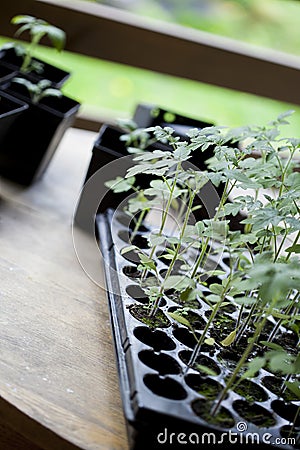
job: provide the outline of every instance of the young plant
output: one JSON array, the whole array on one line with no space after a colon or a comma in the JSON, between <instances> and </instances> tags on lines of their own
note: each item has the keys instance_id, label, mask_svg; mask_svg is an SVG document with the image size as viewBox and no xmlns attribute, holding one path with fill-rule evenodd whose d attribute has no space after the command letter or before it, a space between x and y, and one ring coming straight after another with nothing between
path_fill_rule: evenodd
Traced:
<instances>
[{"instance_id":1,"label":"young plant","mask_svg":"<svg viewBox=\"0 0 300 450\"><path fill-rule=\"evenodd\" d=\"M24 32L28 31L30 36L31 42L27 48L20 44L12 44L6 45L6 48L10 47L14 47L18 55L23 57L23 62L20 71L24 74L35 70L38 74L43 72L43 65L37 61L33 59L35 51L41 39L45 36L47 36L56 50L60 52L64 48L66 37L64 31L50 24L44 20L27 15L18 15L11 18L11 23L20 27L15 34L17 38Z\"/></svg>"},{"instance_id":2,"label":"young plant","mask_svg":"<svg viewBox=\"0 0 300 450\"><path fill-rule=\"evenodd\" d=\"M143 151L135 158L136 164L128 170L125 180L144 173L154 176L148 188L143 190L143 202L139 201L137 192L131 211L145 215L153 207L160 205L162 210L160 222L156 232L149 235L147 248L139 266L141 285L149 270L155 278L156 285L151 297L151 305L148 309L149 318L154 317L159 308L161 297L168 297L170 288L181 300L199 298L210 307L210 314L199 338L185 313L185 307L169 314L174 321L187 327L194 336L196 343L187 367L195 366L203 344L215 345L219 348L229 348L239 356L222 392L212 405L211 415L216 415L229 390L237 383L252 360L275 367L276 358L270 363L269 349L277 345L276 340L278 333L288 329L299 335L299 305L300 275L299 271L300 235L300 185L299 160L295 158L300 149L300 140L280 137L280 126L285 124L290 112L282 115L265 127L246 127L231 130L214 127L201 130L190 130L185 142L173 136L173 131L169 128L154 127L142 131L154 139L169 145L170 151L156 150L152 152ZM194 200L204 186L209 182L216 186L221 193L220 201L213 218L193 222ZM216 327L220 312L230 304L238 309L236 322L227 335L219 339L211 340L211 331ZM211 145L214 149L214 158L208 161L208 170L202 173L186 164L193 152L204 153ZM227 270L207 269L212 253L227 254ZM244 214L244 232L230 230L230 221L239 213ZM177 213L177 229L175 234L169 233L167 225L168 214ZM157 250L161 250L157 258L163 258L170 263L163 275L158 273L156 266ZM299 358L283 349L279 357L299 366ZM287 379L284 387L296 390L293 380ZM259 360L253 359L256 351L260 353ZM179 262L179 272L174 274L174 269ZM133 138L138 140L138 132Z\"/></svg>"},{"instance_id":3,"label":"young plant","mask_svg":"<svg viewBox=\"0 0 300 450\"><path fill-rule=\"evenodd\" d=\"M58 89L52 88L50 80L42 80L35 84L24 78L19 77L15 77L12 81L21 85L25 87L28 91L30 95L33 104L38 104L43 98L48 97L55 97L59 98L62 97L62 92Z\"/></svg>"}]
</instances>

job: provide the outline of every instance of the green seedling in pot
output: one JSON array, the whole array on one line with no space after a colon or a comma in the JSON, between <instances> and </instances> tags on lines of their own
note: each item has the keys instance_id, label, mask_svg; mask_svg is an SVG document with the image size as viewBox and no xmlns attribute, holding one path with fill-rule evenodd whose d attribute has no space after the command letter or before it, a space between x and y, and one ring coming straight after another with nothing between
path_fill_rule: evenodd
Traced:
<instances>
[{"instance_id":1,"label":"green seedling in pot","mask_svg":"<svg viewBox=\"0 0 300 450\"><path fill-rule=\"evenodd\" d=\"M52 88L50 80L42 80L37 83L33 83L28 80L24 78L18 77L13 78L13 82L17 83L24 86L28 91L30 95L33 104L38 104L43 98L48 97L55 97L59 98L62 97L62 92L58 89Z\"/></svg>"},{"instance_id":2,"label":"green seedling in pot","mask_svg":"<svg viewBox=\"0 0 300 450\"><path fill-rule=\"evenodd\" d=\"M11 20L11 24L19 26L19 28L15 34L16 38L28 30L30 37L30 43L26 48L23 44L8 43L2 48L15 48L16 54L23 57L23 62L20 71L23 73L28 73L32 71L39 73L43 73L43 64L33 59L34 54L41 39L45 36L47 36L51 42L52 46L59 52L64 48L66 39L65 32L59 28L50 24L44 20L28 15L16 15Z\"/></svg>"}]
</instances>

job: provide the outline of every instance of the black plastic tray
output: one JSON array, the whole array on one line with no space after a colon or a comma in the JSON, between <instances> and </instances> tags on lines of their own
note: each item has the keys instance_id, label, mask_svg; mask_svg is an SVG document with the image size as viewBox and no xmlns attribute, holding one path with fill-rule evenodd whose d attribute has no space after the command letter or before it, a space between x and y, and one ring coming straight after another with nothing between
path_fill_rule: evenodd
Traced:
<instances>
[{"instance_id":1,"label":"black plastic tray","mask_svg":"<svg viewBox=\"0 0 300 450\"><path fill-rule=\"evenodd\" d=\"M144 298L133 298L131 289L136 285L135 280L125 274L130 266L135 269L130 254L122 256L120 250L127 245L128 226L126 216L111 210L97 216L96 225L99 237L99 244L103 255L108 298L124 412L128 427L131 449L159 448L174 448L199 448L200 445L178 443L178 432L204 440L203 445L216 445L212 437L208 437L205 433L214 433L216 441L223 439L221 448L228 448L235 444L228 440L228 432L237 433L238 439L236 446L240 448L248 447L245 433L240 432L241 423L246 425L248 433L254 433L260 436L260 443L255 442L255 448L270 448L269 444L263 442L263 435L272 435L272 440L283 438L280 433L288 425L299 402L286 403L264 385L267 376L269 380L273 375L263 369L259 372L258 376L251 381L263 396L263 401L255 402L259 410L266 416L271 416L275 423L269 427L261 427L247 422L237 411L237 404L243 405L246 400L235 392L230 391L227 397L222 404L232 418L231 428L225 428L208 423L194 411L196 404L200 409L204 407L207 400L197 392L197 383L209 380L217 386L224 386L224 379L229 373L228 365L220 363L220 350L212 351L207 345L201 354L204 364L208 363L217 371L217 376L207 376L192 368L187 369L183 361L182 355L191 353L195 341L191 346L191 336L187 328L178 325L170 319L170 326L153 331L130 313L130 305L141 305ZM194 310L199 316L200 323L206 321L208 306L199 300L199 308ZM165 313L170 307L179 306L170 297L164 297L165 304L159 308ZM226 263L226 254L217 262L224 270L228 270ZM158 433L163 441L167 430L168 440L163 445L157 441ZM162 260L157 261L160 270L167 269ZM291 449L296 448L289 445L276 445L277 448ZM146 232L137 235L142 240ZM172 438L170 443L170 433L175 433ZM231 316L237 313L231 311ZM248 443L251 447L251 438Z\"/></svg>"}]
</instances>

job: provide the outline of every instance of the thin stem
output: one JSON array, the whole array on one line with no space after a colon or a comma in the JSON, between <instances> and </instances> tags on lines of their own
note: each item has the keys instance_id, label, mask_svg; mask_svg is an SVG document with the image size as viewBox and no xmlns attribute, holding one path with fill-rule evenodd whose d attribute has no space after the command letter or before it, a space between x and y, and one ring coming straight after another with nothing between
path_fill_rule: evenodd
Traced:
<instances>
[{"instance_id":1,"label":"thin stem","mask_svg":"<svg viewBox=\"0 0 300 450\"><path fill-rule=\"evenodd\" d=\"M37 33L39 34L34 35L30 44L27 49L23 62L21 66L20 71L23 73L25 73L29 71L28 69L29 69L34 51L43 35L44 34Z\"/></svg>"},{"instance_id":2,"label":"thin stem","mask_svg":"<svg viewBox=\"0 0 300 450\"><path fill-rule=\"evenodd\" d=\"M133 231L131 235L131 239L133 240L137 233L143 221L146 214L149 210L150 209L144 209L140 214L138 219L136 223Z\"/></svg>"},{"instance_id":3,"label":"thin stem","mask_svg":"<svg viewBox=\"0 0 300 450\"><path fill-rule=\"evenodd\" d=\"M297 244L298 241L300 237L300 230L299 230L295 239L293 245ZM292 252L289 252L286 258L286 261L288 261L291 256Z\"/></svg>"},{"instance_id":4,"label":"thin stem","mask_svg":"<svg viewBox=\"0 0 300 450\"><path fill-rule=\"evenodd\" d=\"M172 272L174 266L178 256L181 245L182 244L178 243L175 250L173 257L169 266L163 282L161 285L159 293L150 313L150 316L153 316L158 307L159 301L164 291L164 283L168 278ZM181 241L184 235L190 214L190 213L194 199L196 193L195 192L191 192L190 194L188 206L183 225L181 229L179 240Z\"/></svg>"},{"instance_id":5,"label":"thin stem","mask_svg":"<svg viewBox=\"0 0 300 450\"><path fill-rule=\"evenodd\" d=\"M296 412L295 416L293 420L293 424L289 433L289 437L291 437L296 426L296 422L300 414L300 405L299 405ZM300 438L299 434L297 438L296 436L296 444L300 439Z\"/></svg>"},{"instance_id":6,"label":"thin stem","mask_svg":"<svg viewBox=\"0 0 300 450\"><path fill-rule=\"evenodd\" d=\"M262 320L257 325L253 337L246 348L237 365L235 369L226 384L218 400L211 413L213 416L217 413L222 402L225 398L229 390L235 381L240 371L244 365L249 356L261 333L267 321L268 317L271 313L275 304L277 299L273 299L272 303L267 310Z\"/></svg>"},{"instance_id":7,"label":"thin stem","mask_svg":"<svg viewBox=\"0 0 300 450\"><path fill-rule=\"evenodd\" d=\"M181 164L180 161L177 165L175 174L168 199L167 205L163 213L160 228L158 233L158 236L162 236L163 231L167 218L169 211L173 198L173 193L174 193L177 182L178 175L181 168ZM157 246L155 245L154 245L151 250L149 257L151 259L152 259L156 250ZM141 275L141 280L143 280L146 275L148 269L144 269Z\"/></svg>"},{"instance_id":8,"label":"thin stem","mask_svg":"<svg viewBox=\"0 0 300 450\"><path fill-rule=\"evenodd\" d=\"M256 302L254 303L253 303L250 309L249 313L238 334L235 343L237 344L240 340L243 334L243 333L248 326L251 320L254 316L255 311L258 306ZM253 296L253 292L250 296L251 297Z\"/></svg>"},{"instance_id":9,"label":"thin stem","mask_svg":"<svg viewBox=\"0 0 300 450\"><path fill-rule=\"evenodd\" d=\"M188 362L187 366L192 366L194 363L198 355L202 345L206 337L207 332L214 319L220 308L224 300L227 293L228 288L230 284L231 278L229 278L224 289L219 301L218 301L213 309L211 314L202 333L200 338L197 343L196 347L194 349L189 362Z\"/></svg>"},{"instance_id":10,"label":"thin stem","mask_svg":"<svg viewBox=\"0 0 300 450\"><path fill-rule=\"evenodd\" d=\"M286 227L286 223L284 220L285 228L285 232L281 242L276 252L275 253L274 262L276 262L281 253L283 247L286 240L286 238L288 234L287 225Z\"/></svg>"}]
</instances>

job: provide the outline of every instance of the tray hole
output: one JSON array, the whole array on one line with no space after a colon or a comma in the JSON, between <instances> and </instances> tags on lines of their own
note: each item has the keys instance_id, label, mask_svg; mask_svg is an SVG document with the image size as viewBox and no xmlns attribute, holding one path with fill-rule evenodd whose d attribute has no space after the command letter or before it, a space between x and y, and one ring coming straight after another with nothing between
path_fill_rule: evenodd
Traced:
<instances>
[{"instance_id":1,"label":"tray hole","mask_svg":"<svg viewBox=\"0 0 300 450\"><path fill-rule=\"evenodd\" d=\"M227 313L231 314L237 311L237 310L236 306L232 304L229 304L227 305L223 307L222 306L222 311L226 312Z\"/></svg>"},{"instance_id":2,"label":"tray hole","mask_svg":"<svg viewBox=\"0 0 300 450\"><path fill-rule=\"evenodd\" d=\"M187 311L189 312L182 314L182 317L188 320L194 330L201 330L205 327L206 323L205 320L196 313L191 311ZM175 313L179 313L180 315L181 308L176 306L173 306L168 309L168 312Z\"/></svg>"},{"instance_id":3,"label":"tray hole","mask_svg":"<svg viewBox=\"0 0 300 450\"><path fill-rule=\"evenodd\" d=\"M231 331L232 332L236 327L236 321L230 316L226 314L220 313L218 314L217 314L211 326L210 331L211 337L215 338L218 342L227 337ZM208 319L211 315L213 311L210 310L205 313L205 315Z\"/></svg>"},{"instance_id":4,"label":"tray hole","mask_svg":"<svg viewBox=\"0 0 300 450\"><path fill-rule=\"evenodd\" d=\"M246 401L242 400L238 400L233 403L233 407L236 412L246 421L256 425L257 427L261 427L268 428L273 426L277 423L274 417L266 408L256 404L252 404Z\"/></svg>"},{"instance_id":5,"label":"tray hole","mask_svg":"<svg viewBox=\"0 0 300 450\"><path fill-rule=\"evenodd\" d=\"M140 360L147 366L156 371L161 375L173 374L177 374L181 373L181 368L174 358L168 355L161 353L157 354L150 350L142 350L138 355Z\"/></svg>"},{"instance_id":6,"label":"tray hole","mask_svg":"<svg viewBox=\"0 0 300 450\"><path fill-rule=\"evenodd\" d=\"M202 399L197 399L191 405L193 410L196 415L208 423L217 426L228 429L229 428L233 428L235 422L232 416L228 410L222 406L217 414L213 417L211 414L212 403L206 400Z\"/></svg>"},{"instance_id":7,"label":"tray hole","mask_svg":"<svg viewBox=\"0 0 300 450\"><path fill-rule=\"evenodd\" d=\"M157 309L155 316L151 317L149 315L149 309L142 305L130 305L129 310L132 316L136 319L142 322L147 325L150 329L159 328L165 328L170 326L170 322L164 313L159 309Z\"/></svg>"},{"instance_id":8,"label":"tray hole","mask_svg":"<svg viewBox=\"0 0 300 450\"><path fill-rule=\"evenodd\" d=\"M144 291L140 286L136 285L130 285L126 287L126 291L129 296L138 301L141 303L146 304L149 302L148 296L146 295Z\"/></svg>"},{"instance_id":9,"label":"tray hole","mask_svg":"<svg viewBox=\"0 0 300 450\"><path fill-rule=\"evenodd\" d=\"M122 255L123 258L130 262L135 263L140 263L140 259L136 251L132 250L123 254Z\"/></svg>"},{"instance_id":10,"label":"tray hole","mask_svg":"<svg viewBox=\"0 0 300 450\"><path fill-rule=\"evenodd\" d=\"M209 285L214 284L220 284L222 283L222 279L221 279L217 276L212 276L214 275L208 276L207 274L203 274L198 278L200 278L200 282L205 283L208 287L209 290Z\"/></svg>"},{"instance_id":11,"label":"tray hole","mask_svg":"<svg viewBox=\"0 0 300 450\"><path fill-rule=\"evenodd\" d=\"M137 266L126 266L123 268L123 272L127 277L135 279L140 278L141 274L141 273L138 269L137 271Z\"/></svg>"},{"instance_id":12,"label":"tray hole","mask_svg":"<svg viewBox=\"0 0 300 450\"><path fill-rule=\"evenodd\" d=\"M229 268L230 268L230 258L228 257L224 257L226 258L222 258L224 259L222 260L225 265Z\"/></svg>"},{"instance_id":13,"label":"tray hole","mask_svg":"<svg viewBox=\"0 0 300 450\"><path fill-rule=\"evenodd\" d=\"M289 352L295 354L297 353L297 347L299 339L297 333L287 331L283 333L278 333L278 334L273 341L273 342L278 344L280 345Z\"/></svg>"},{"instance_id":14,"label":"tray hole","mask_svg":"<svg viewBox=\"0 0 300 450\"><path fill-rule=\"evenodd\" d=\"M288 421L292 423L297 427L300 427L300 416L299 414L296 421L294 424L294 420L296 416L298 408L298 406L290 403L285 403L284 401L280 400L274 400L271 405L273 410L281 417Z\"/></svg>"},{"instance_id":15,"label":"tray hole","mask_svg":"<svg viewBox=\"0 0 300 450\"><path fill-rule=\"evenodd\" d=\"M147 295L142 288L138 285L129 285L126 289L127 294L134 299L146 305L149 303L149 299ZM162 297L159 303L159 306L162 307L166 305L166 300Z\"/></svg>"},{"instance_id":16,"label":"tray hole","mask_svg":"<svg viewBox=\"0 0 300 450\"><path fill-rule=\"evenodd\" d=\"M131 228L130 224L132 219L132 218L125 214L118 214L114 216L120 224L128 228Z\"/></svg>"},{"instance_id":17,"label":"tray hole","mask_svg":"<svg viewBox=\"0 0 300 450\"><path fill-rule=\"evenodd\" d=\"M205 262L203 268L202 266L202 270L207 271L219 270L223 270L223 268L219 265L217 261L212 258L210 258L208 257ZM208 280L210 278L209 276Z\"/></svg>"},{"instance_id":18,"label":"tray hole","mask_svg":"<svg viewBox=\"0 0 300 450\"><path fill-rule=\"evenodd\" d=\"M163 350L169 351L173 350L177 347L174 342L165 332L158 330L152 331L146 327L143 326L134 328L134 336L140 341L146 345L153 348L154 351L158 351Z\"/></svg>"},{"instance_id":19,"label":"tray hole","mask_svg":"<svg viewBox=\"0 0 300 450\"><path fill-rule=\"evenodd\" d=\"M210 400L216 399L218 395L222 390L222 385L215 380L208 378L204 378L198 375L194 374L190 374L185 377L185 380L188 386L199 394L203 395L205 397Z\"/></svg>"},{"instance_id":20,"label":"tray hole","mask_svg":"<svg viewBox=\"0 0 300 450\"><path fill-rule=\"evenodd\" d=\"M174 266L171 272L172 277L174 275L180 275L179 269L175 267ZM162 278L165 279L167 273L167 269L161 269L163 270L159 270L161 271L159 272Z\"/></svg>"},{"instance_id":21,"label":"tray hole","mask_svg":"<svg viewBox=\"0 0 300 450\"><path fill-rule=\"evenodd\" d=\"M282 437L287 439L287 442L282 442L282 446L283 445L287 444L292 441L288 441L289 438L295 439L296 443L294 444L293 445L294 448L299 449L300 449L300 428L286 425L280 428L280 434Z\"/></svg>"},{"instance_id":22,"label":"tray hole","mask_svg":"<svg viewBox=\"0 0 300 450\"><path fill-rule=\"evenodd\" d=\"M249 380L243 379L242 379L234 389L235 392L243 397L250 403L252 403L256 401L259 402L263 402L267 400L268 396L264 389L259 386L255 383Z\"/></svg>"},{"instance_id":23,"label":"tray hole","mask_svg":"<svg viewBox=\"0 0 300 450\"><path fill-rule=\"evenodd\" d=\"M131 217L125 214L117 214L119 215L115 216L116 218L119 223L132 231L134 230L135 226L135 220ZM146 226L142 225L141 225L138 230L140 232L144 232L148 231L148 229Z\"/></svg>"},{"instance_id":24,"label":"tray hole","mask_svg":"<svg viewBox=\"0 0 300 450\"><path fill-rule=\"evenodd\" d=\"M195 298L184 300L183 301L180 297L181 292L176 292L174 289L167 291L166 294L168 298L182 307L187 307L195 310L196 309L201 309L202 307L201 303Z\"/></svg>"},{"instance_id":25,"label":"tray hole","mask_svg":"<svg viewBox=\"0 0 300 450\"><path fill-rule=\"evenodd\" d=\"M281 397L286 401L297 401L299 398L288 389L286 388L283 393L282 391L282 387L284 387L283 382L284 380L274 376L265 376L262 380L262 384L271 392L279 397Z\"/></svg>"},{"instance_id":26,"label":"tray hole","mask_svg":"<svg viewBox=\"0 0 300 450\"><path fill-rule=\"evenodd\" d=\"M197 358L193 366L193 369L197 370L200 374L206 375L206 373L198 366L203 366L211 370L217 375L218 375L222 372L221 371L217 363L211 358L207 356L200 354ZM187 365L189 362L192 355L192 351L184 350L179 353L179 355L180 359Z\"/></svg>"},{"instance_id":27,"label":"tray hole","mask_svg":"<svg viewBox=\"0 0 300 450\"><path fill-rule=\"evenodd\" d=\"M166 265L169 266L171 260L167 258L166 258L162 255L164 255L168 254L164 251L160 251L162 250L156 252L156 255L159 259L161 261Z\"/></svg>"},{"instance_id":28,"label":"tray hole","mask_svg":"<svg viewBox=\"0 0 300 450\"><path fill-rule=\"evenodd\" d=\"M179 327L175 329L174 328L173 333L174 337L180 342L186 346L192 349L195 347L197 342L194 335L188 330L188 329ZM200 335L201 334L197 333L196 334L197 339L200 339Z\"/></svg>"},{"instance_id":29,"label":"tray hole","mask_svg":"<svg viewBox=\"0 0 300 450\"><path fill-rule=\"evenodd\" d=\"M124 242L131 245L136 245L138 248L143 249L147 249L148 247L148 242L147 238L139 234L136 234L132 240L131 238L131 234L127 231L129 230L120 230L118 234L119 238Z\"/></svg>"},{"instance_id":30,"label":"tray hole","mask_svg":"<svg viewBox=\"0 0 300 450\"><path fill-rule=\"evenodd\" d=\"M149 374L144 377L144 382L147 387L155 394L159 396L174 400L182 400L186 398L187 394L184 388L175 380L168 377L162 379L159 375L153 374Z\"/></svg>"}]
</instances>

